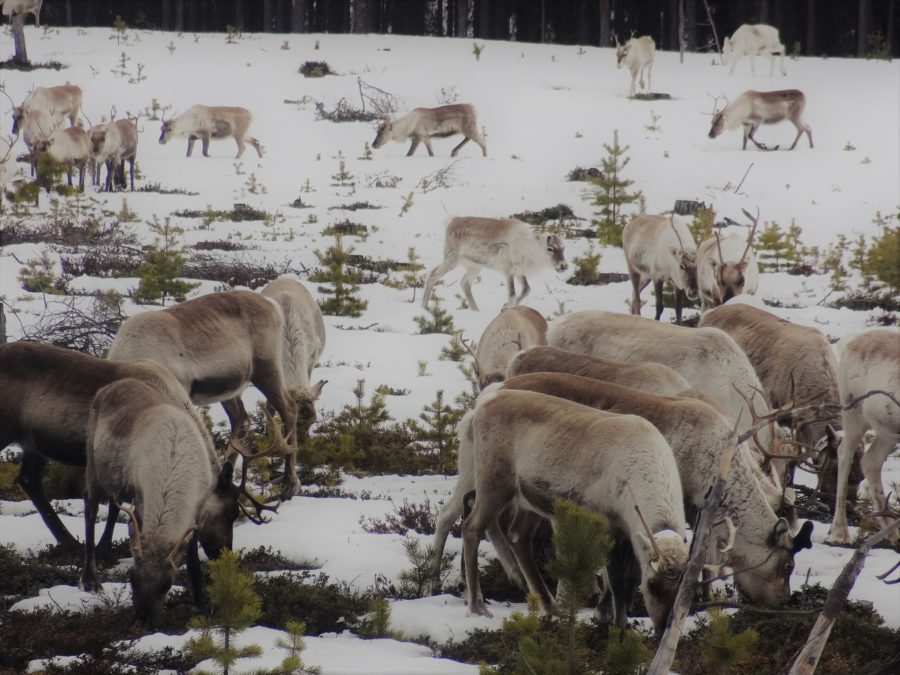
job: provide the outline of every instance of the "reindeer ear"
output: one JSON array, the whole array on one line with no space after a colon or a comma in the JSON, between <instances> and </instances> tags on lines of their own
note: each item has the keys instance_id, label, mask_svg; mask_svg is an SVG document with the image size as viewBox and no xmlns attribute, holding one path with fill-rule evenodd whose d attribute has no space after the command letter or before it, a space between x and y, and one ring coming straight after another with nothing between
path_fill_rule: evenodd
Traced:
<instances>
[{"instance_id":1,"label":"reindeer ear","mask_svg":"<svg viewBox=\"0 0 900 675\"><path fill-rule=\"evenodd\" d=\"M793 545L793 538L791 537L789 524L786 518L780 517L778 519L773 527L772 536L774 545L786 548L791 548Z\"/></svg>"},{"instance_id":2,"label":"reindeer ear","mask_svg":"<svg viewBox=\"0 0 900 675\"><path fill-rule=\"evenodd\" d=\"M813 525L811 521L806 521L801 528L793 540L792 547L792 553L795 554L801 550L812 547L811 535L813 530Z\"/></svg>"},{"instance_id":3,"label":"reindeer ear","mask_svg":"<svg viewBox=\"0 0 900 675\"><path fill-rule=\"evenodd\" d=\"M317 400L321 394L323 387L329 382L326 380L319 380L316 384L311 387L311 391L313 396L313 400Z\"/></svg>"}]
</instances>

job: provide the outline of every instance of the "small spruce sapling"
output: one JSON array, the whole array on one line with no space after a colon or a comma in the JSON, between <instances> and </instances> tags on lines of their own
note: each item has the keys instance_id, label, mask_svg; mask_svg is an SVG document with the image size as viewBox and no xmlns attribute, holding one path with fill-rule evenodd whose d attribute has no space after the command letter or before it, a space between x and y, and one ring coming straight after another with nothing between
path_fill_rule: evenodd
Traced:
<instances>
[{"instance_id":1,"label":"small spruce sapling","mask_svg":"<svg viewBox=\"0 0 900 675\"><path fill-rule=\"evenodd\" d=\"M433 545L427 544L422 548L420 540L413 536L407 536L403 542L403 546L409 560L412 565L412 569L400 571L399 577L401 584L400 593L405 596L414 597L423 597L434 579L445 580L452 569L455 554L445 553L439 563L434 561L435 553ZM439 567L436 571L435 566Z\"/></svg>"},{"instance_id":2,"label":"small spruce sapling","mask_svg":"<svg viewBox=\"0 0 900 675\"><path fill-rule=\"evenodd\" d=\"M741 665L751 657L750 649L755 645L759 638L758 632L752 628L748 628L738 634L731 631L731 617L718 607L711 607L710 612L710 620L708 632L700 647L701 653L717 673L736 673L741 671Z\"/></svg>"},{"instance_id":3,"label":"small spruce sapling","mask_svg":"<svg viewBox=\"0 0 900 675\"><path fill-rule=\"evenodd\" d=\"M283 660L279 668L269 671L273 675L293 675L297 674L308 675L317 675L321 673L321 668L314 666L305 666L300 655L305 648L304 635L306 631L306 625L303 621L289 620L285 625L287 637L278 639L275 645L288 651L288 655Z\"/></svg>"},{"instance_id":4,"label":"small spruce sapling","mask_svg":"<svg viewBox=\"0 0 900 675\"><path fill-rule=\"evenodd\" d=\"M391 612L388 599L382 596L372 598L370 605L370 612L365 616L360 625L359 630L359 636L372 639L383 638L390 638L399 639L403 635L398 631L392 630L390 626Z\"/></svg>"},{"instance_id":5,"label":"small spruce sapling","mask_svg":"<svg viewBox=\"0 0 900 675\"><path fill-rule=\"evenodd\" d=\"M461 362L467 353L465 346L462 341L463 330L457 329L451 332L450 342L445 346L441 348L439 359L457 362Z\"/></svg>"},{"instance_id":6,"label":"small spruce sapling","mask_svg":"<svg viewBox=\"0 0 900 675\"><path fill-rule=\"evenodd\" d=\"M567 279L567 283L575 285L596 285L602 282L599 272L599 267L602 255L598 252L595 253L593 246L590 243L584 256L576 256L573 260L574 275Z\"/></svg>"},{"instance_id":7,"label":"small spruce sapling","mask_svg":"<svg viewBox=\"0 0 900 675\"><path fill-rule=\"evenodd\" d=\"M415 322L419 328L419 334L426 334L441 333L452 334L455 329L453 322L452 316L441 304L441 298L436 293L432 293L427 309L428 315L414 317Z\"/></svg>"},{"instance_id":8,"label":"small spruce sapling","mask_svg":"<svg viewBox=\"0 0 900 675\"><path fill-rule=\"evenodd\" d=\"M601 176L593 180L596 186L594 204L600 207L595 221L600 242L605 245L622 246L622 231L626 223L626 217L622 211L624 206L638 202L642 196L641 192L628 192L634 181L623 177L622 172L631 160L627 155L630 147L619 143L618 131L615 130L612 145L604 143L607 155L601 162Z\"/></svg>"},{"instance_id":9,"label":"small spruce sapling","mask_svg":"<svg viewBox=\"0 0 900 675\"><path fill-rule=\"evenodd\" d=\"M171 225L170 218L166 217L162 226L155 217L153 221L148 223L152 232L157 235L157 241L145 252L145 263L137 270L141 280L138 287L131 295L136 302L143 303L160 301L163 306L169 296L180 302L184 300L188 292L197 287L198 283L186 282L178 278L181 274L185 261L177 239L184 232L182 228Z\"/></svg>"},{"instance_id":10,"label":"small spruce sapling","mask_svg":"<svg viewBox=\"0 0 900 675\"><path fill-rule=\"evenodd\" d=\"M318 291L328 296L325 300L319 301L319 305L324 314L356 317L361 316L368 306L367 301L359 297L358 274L347 269L348 264L353 248L343 249L341 235L336 234L334 244L323 253L317 250L314 252L320 264L324 266L325 270L319 270L311 277L313 281L329 283L330 287L318 286Z\"/></svg>"},{"instance_id":11,"label":"small spruce sapling","mask_svg":"<svg viewBox=\"0 0 900 675\"><path fill-rule=\"evenodd\" d=\"M895 216L883 217L880 212L876 212L876 216L873 221L881 230L880 235L875 236L864 257L861 269L866 278L875 277L895 293L900 291L900 226L895 225L891 226L891 222L895 220ZM900 221L900 213L896 218Z\"/></svg>"},{"instance_id":12,"label":"small spruce sapling","mask_svg":"<svg viewBox=\"0 0 900 675\"><path fill-rule=\"evenodd\" d=\"M209 590L211 614L194 618L192 626L203 630L200 638L191 638L186 648L193 657L200 660L213 659L226 675L239 657L260 656L263 650L257 645L249 645L238 649L233 643L237 635L258 620L262 613L262 601L254 589L255 576L241 569L237 554L225 548L218 559L209 562L211 580Z\"/></svg>"},{"instance_id":13,"label":"small spruce sapling","mask_svg":"<svg viewBox=\"0 0 900 675\"><path fill-rule=\"evenodd\" d=\"M422 452L435 457L439 473L446 474L455 471L455 457L458 446L456 431L457 425L464 412L445 403L443 390L437 390L434 401L424 407L423 411L419 416L420 421L410 419L406 423L416 439L417 448Z\"/></svg>"}]
</instances>

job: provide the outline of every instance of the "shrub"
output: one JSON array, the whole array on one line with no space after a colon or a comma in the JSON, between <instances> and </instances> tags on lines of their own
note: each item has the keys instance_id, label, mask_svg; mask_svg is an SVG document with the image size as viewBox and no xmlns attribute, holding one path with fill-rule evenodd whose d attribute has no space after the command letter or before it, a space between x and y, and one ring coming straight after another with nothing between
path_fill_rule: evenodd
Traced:
<instances>
[{"instance_id":1,"label":"shrub","mask_svg":"<svg viewBox=\"0 0 900 675\"><path fill-rule=\"evenodd\" d=\"M891 226L890 223L893 218L883 218L879 212L874 222L881 228L881 233L873 239L865 255L865 259L862 265L863 275L876 277L890 289L895 292L900 291L900 226Z\"/></svg>"},{"instance_id":2,"label":"shrub","mask_svg":"<svg viewBox=\"0 0 900 675\"><path fill-rule=\"evenodd\" d=\"M257 579L255 588L262 600L262 612L257 625L279 628L292 620L303 620L309 634L316 635L327 632L342 631L367 611L371 596L367 593L354 590L348 584L331 582L326 574L313 574L305 572L263 576Z\"/></svg>"},{"instance_id":3,"label":"shrub","mask_svg":"<svg viewBox=\"0 0 900 675\"><path fill-rule=\"evenodd\" d=\"M573 260L574 274L567 279L567 283L575 285L596 285L603 282L599 274L599 267L601 260L601 255L599 252L595 253L592 245L589 245L587 251L584 256L576 256Z\"/></svg>"},{"instance_id":4,"label":"shrub","mask_svg":"<svg viewBox=\"0 0 900 675\"><path fill-rule=\"evenodd\" d=\"M335 74L329 65L323 61L307 61L302 64L298 70L299 73L307 77L317 78Z\"/></svg>"},{"instance_id":5,"label":"shrub","mask_svg":"<svg viewBox=\"0 0 900 675\"><path fill-rule=\"evenodd\" d=\"M151 230L160 238L145 254L145 262L138 271L141 280L133 295L135 302L155 302L159 299L164 306L167 297L171 296L178 302L183 301L190 290L196 287L200 284L187 282L179 279L185 261L177 241L178 236L183 234L183 229L170 223L170 219L166 217L163 226L156 221L149 223Z\"/></svg>"}]
</instances>

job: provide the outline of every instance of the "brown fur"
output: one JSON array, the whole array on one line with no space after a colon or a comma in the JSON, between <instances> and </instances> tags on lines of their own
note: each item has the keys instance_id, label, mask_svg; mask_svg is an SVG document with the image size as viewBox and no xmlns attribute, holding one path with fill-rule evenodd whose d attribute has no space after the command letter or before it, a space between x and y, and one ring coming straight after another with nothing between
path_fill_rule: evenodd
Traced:
<instances>
[{"instance_id":1,"label":"brown fur","mask_svg":"<svg viewBox=\"0 0 900 675\"><path fill-rule=\"evenodd\" d=\"M721 134L724 129L733 129L740 125L744 126L744 133L742 149L746 149L748 138L760 149L769 150L768 146L755 140L754 135L761 124L773 124L787 119L796 127L797 133L793 142L789 149L793 150L803 133L807 133L810 148L814 147L810 128L802 119L802 114L805 108L805 96L801 90L792 89L766 92L750 90L744 92L722 110L714 115L709 137L714 138Z\"/></svg>"},{"instance_id":2,"label":"brown fur","mask_svg":"<svg viewBox=\"0 0 900 675\"><path fill-rule=\"evenodd\" d=\"M240 158L245 151L245 141L253 146L259 157L263 156L262 146L256 138L247 135L252 119L252 114L246 108L230 106L215 106L195 105L183 114L162 123L159 143L164 144L174 137L188 137L186 157L190 157L196 140L201 140L203 157L209 157L208 151L210 139L221 139L233 137L238 147L236 158Z\"/></svg>"},{"instance_id":3,"label":"brown fur","mask_svg":"<svg viewBox=\"0 0 900 675\"><path fill-rule=\"evenodd\" d=\"M493 382L499 382L505 378L508 364L513 357L524 349L546 343L547 323L543 316L528 306L518 306L501 310L500 314L491 321L485 329L477 345L475 367L481 389Z\"/></svg>"},{"instance_id":4,"label":"brown fur","mask_svg":"<svg viewBox=\"0 0 900 675\"><path fill-rule=\"evenodd\" d=\"M474 140L482 149L483 156L486 156L486 146L483 138L478 130L475 108L469 104L452 104L433 108L417 108L406 115L395 120L387 120L380 125L373 143L374 148L380 148L389 140L402 142L408 139L411 143L407 156L413 155L419 144L423 141L430 157L434 155L430 139L434 137L445 137L461 133L465 138L451 151L451 156L455 157L460 149L470 140Z\"/></svg>"}]
</instances>

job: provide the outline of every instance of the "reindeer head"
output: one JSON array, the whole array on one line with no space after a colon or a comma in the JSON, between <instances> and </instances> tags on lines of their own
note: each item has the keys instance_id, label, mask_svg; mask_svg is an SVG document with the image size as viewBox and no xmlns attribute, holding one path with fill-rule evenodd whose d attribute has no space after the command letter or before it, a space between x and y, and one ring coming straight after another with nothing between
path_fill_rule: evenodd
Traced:
<instances>
[{"instance_id":1,"label":"reindeer head","mask_svg":"<svg viewBox=\"0 0 900 675\"><path fill-rule=\"evenodd\" d=\"M807 520L796 534L791 533L788 521L782 517L777 519L764 544L757 544L743 548L739 545L737 550L732 552L729 565L734 568L734 579L740 590L746 594L753 603L769 607L779 607L790 598L790 578L795 567L794 556L801 550L812 547L811 536L813 525Z\"/></svg>"},{"instance_id":2,"label":"reindeer head","mask_svg":"<svg viewBox=\"0 0 900 675\"><path fill-rule=\"evenodd\" d=\"M12 132L14 135L19 133L20 127L24 118L25 112L23 106L15 106L13 109L13 119Z\"/></svg>"},{"instance_id":3,"label":"reindeer head","mask_svg":"<svg viewBox=\"0 0 900 675\"><path fill-rule=\"evenodd\" d=\"M101 151L105 143L107 131L107 124L102 124L92 127L90 130L91 152L95 155Z\"/></svg>"},{"instance_id":4,"label":"reindeer head","mask_svg":"<svg viewBox=\"0 0 900 675\"><path fill-rule=\"evenodd\" d=\"M321 380L308 389L293 389L289 391L290 397L297 403L298 409L298 438L305 438L308 434L311 425L315 422L317 416L315 405L327 380Z\"/></svg>"},{"instance_id":5,"label":"reindeer head","mask_svg":"<svg viewBox=\"0 0 900 675\"><path fill-rule=\"evenodd\" d=\"M232 462L226 461L223 466L214 488L202 505L198 518L198 540L208 558L213 559L217 558L225 548L231 549L233 542L233 524L240 513L239 500L241 489L232 482L234 468Z\"/></svg>"},{"instance_id":6,"label":"reindeer head","mask_svg":"<svg viewBox=\"0 0 900 675\"><path fill-rule=\"evenodd\" d=\"M649 560L648 565L641 564L642 577L640 586L648 614L653 622L657 635L662 635L665 629L666 621L675 600L681 576L688 562L688 548L682 536L672 530L665 530L648 537L642 532L637 532L637 539L642 550L638 555L638 560Z\"/></svg>"},{"instance_id":7,"label":"reindeer head","mask_svg":"<svg viewBox=\"0 0 900 675\"><path fill-rule=\"evenodd\" d=\"M678 243L678 247L670 247L669 251L678 265L677 278L673 280L677 288L684 290L689 298L693 300L698 297L697 265L696 258L696 250L685 249L684 244L674 223L674 218L670 215L670 225L677 239Z\"/></svg>"},{"instance_id":8,"label":"reindeer head","mask_svg":"<svg viewBox=\"0 0 900 675\"><path fill-rule=\"evenodd\" d=\"M161 132L159 140L159 144L165 144L174 137L174 118L165 119L164 117L161 126Z\"/></svg>"},{"instance_id":9,"label":"reindeer head","mask_svg":"<svg viewBox=\"0 0 900 675\"><path fill-rule=\"evenodd\" d=\"M550 255L553 267L558 272L565 272L568 268L568 264L565 259L564 253L565 245L565 239L562 234L554 233L539 234L543 238L546 249Z\"/></svg>"},{"instance_id":10,"label":"reindeer head","mask_svg":"<svg viewBox=\"0 0 900 675\"><path fill-rule=\"evenodd\" d=\"M618 39L617 35L614 31L612 34L615 41L616 49L617 69L621 68L625 59L630 51L631 43L630 38L625 44L621 44ZM632 38L634 33L632 31Z\"/></svg>"},{"instance_id":11,"label":"reindeer head","mask_svg":"<svg viewBox=\"0 0 900 675\"><path fill-rule=\"evenodd\" d=\"M376 136L372 144L373 148L379 148L389 141L392 133L392 123L389 119L385 119L378 127L376 132Z\"/></svg>"}]
</instances>

